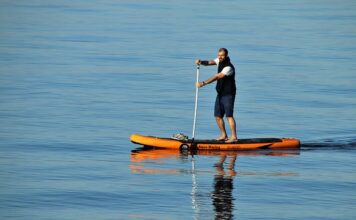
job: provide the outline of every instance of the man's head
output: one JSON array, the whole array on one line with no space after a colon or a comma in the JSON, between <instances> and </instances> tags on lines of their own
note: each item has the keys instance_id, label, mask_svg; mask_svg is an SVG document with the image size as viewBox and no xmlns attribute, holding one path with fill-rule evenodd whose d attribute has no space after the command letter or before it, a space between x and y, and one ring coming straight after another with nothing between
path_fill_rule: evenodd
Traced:
<instances>
[{"instance_id":1,"label":"man's head","mask_svg":"<svg viewBox=\"0 0 356 220\"><path fill-rule=\"evenodd\" d=\"M220 48L218 51L218 56L219 62L223 62L228 56L228 50L225 48Z\"/></svg>"}]
</instances>

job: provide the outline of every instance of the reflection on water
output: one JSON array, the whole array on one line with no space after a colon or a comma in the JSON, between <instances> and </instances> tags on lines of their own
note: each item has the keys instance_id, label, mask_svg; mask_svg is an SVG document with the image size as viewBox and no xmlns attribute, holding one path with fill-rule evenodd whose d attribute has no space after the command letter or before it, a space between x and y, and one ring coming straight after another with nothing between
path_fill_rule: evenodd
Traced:
<instances>
[{"instance_id":1,"label":"reflection on water","mask_svg":"<svg viewBox=\"0 0 356 220\"><path fill-rule=\"evenodd\" d=\"M199 207L198 200L196 194L197 196L197 189L198 187L196 174L195 169L195 159L193 155L192 158L192 190L191 194L192 202L192 206L194 213L194 219L199 219L200 208Z\"/></svg>"},{"instance_id":2,"label":"reflection on water","mask_svg":"<svg viewBox=\"0 0 356 220\"><path fill-rule=\"evenodd\" d=\"M215 219L234 219L234 201L237 199L234 193L234 185L236 188L236 176L248 176L252 175L275 176L294 176L299 174L291 172L280 172L266 173L256 172L236 171L236 164L239 156L295 156L301 153L298 151L227 151L203 151L182 153L176 150L164 149L158 149L143 147L132 151L130 169L132 173L154 174L173 175L190 174L192 178L191 200L194 219L204 219L200 216L204 214L205 205L210 203L213 207ZM209 196L204 196L200 193L198 176L206 174L213 176L213 180L212 189L209 190ZM212 157L216 162L204 170L200 165L198 170L196 164L198 160L196 156L203 157ZM165 164L172 162L172 161L177 160L187 163L191 162L191 168L178 168L165 168Z\"/></svg>"},{"instance_id":3,"label":"reflection on water","mask_svg":"<svg viewBox=\"0 0 356 220\"><path fill-rule=\"evenodd\" d=\"M183 153L178 150L172 149L164 149L148 147L142 147L131 151L130 160L131 158L131 164L138 164L150 161L166 163L170 159L184 160L189 161L187 157L196 155L204 157L205 156L292 156L301 154L299 150L268 150L252 151L254 150L248 151L223 151L205 150L201 150L193 152L189 152Z\"/></svg>"},{"instance_id":4,"label":"reflection on water","mask_svg":"<svg viewBox=\"0 0 356 220\"><path fill-rule=\"evenodd\" d=\"M232 191L234 187L233 184L234 177L236 176L235 167L235 163L238 155L231 156L226 172L224 169L224 163L227 157L226 155L220 158L219 162L215 164L216 169L216 173L214 179L214 190L212 194L212 201L214 206L215 214L215 219L233 219L233 206L234 208L233 200L234 200Z\"/></svg>"}]
</instances>

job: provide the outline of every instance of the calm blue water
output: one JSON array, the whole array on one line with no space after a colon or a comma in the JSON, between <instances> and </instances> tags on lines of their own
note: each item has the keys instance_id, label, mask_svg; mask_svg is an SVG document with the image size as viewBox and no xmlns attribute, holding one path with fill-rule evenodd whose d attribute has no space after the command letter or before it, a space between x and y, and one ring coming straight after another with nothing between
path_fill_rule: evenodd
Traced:
<instances>
[{"instance_id":1,"label":"calm blue water","mask_svg":"<svg viewBox=\"0 0 356 220\"><path fill-rule=\"evenodd\" d=\"M268 219L356 219L356 2L351 0L339 1L212 1L200 2L185 0L176 2L162 1L45 1L41 0L19 1L2 0L0 7L0 219ZM191 134L194 104L195 58L210 59L215 58L218 47L228 47L231 59L238 69L238 94L236 109L239 137L297 137L303 142L302 149L296 152L245 152L237 155L234 168L228 169L233 156L228 156L222 169L213 165L222 159L220 155L182 155L163 152L141 151L130 152L138 147L129 141L130 134L137 133L167 137L179 132ZM197 132L197 138L215 138L218 132L212 114L215 95L214 85L200 89ZM216 71L215 67L202 67L201 78L206 79Z\"/></svg>"}]
</instances>

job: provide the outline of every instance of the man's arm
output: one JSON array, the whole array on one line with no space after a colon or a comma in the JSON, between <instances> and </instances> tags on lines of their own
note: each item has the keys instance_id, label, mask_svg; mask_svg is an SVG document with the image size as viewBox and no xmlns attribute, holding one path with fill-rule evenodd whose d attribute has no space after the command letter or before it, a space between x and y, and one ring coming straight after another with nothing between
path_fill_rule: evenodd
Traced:
<instances>
[{"instance_id":1,"label":"man's arm","mask_svg":"<svg viewBox=\"0 0 356 220\"><path fill-rule=\"evenodd\" d=\"M200 82L198 82L196 83L196 87L202 87L215 81L224 77L225 77L225 73L221 72L222 73L218 73L214 75L208 79L204 81Z\"/></svg>"},{"instance_id":2,"label":"man's arm","mask_svg":"<svg viewBox=\"0 0 356 220\"><path fill-rule=\"evenodd\" d=\"M205 60L201 60L199 59L194 62L198 65L210 66L211 65L216 65L216 62L213 60L208 60L210 61Z\"/></svg>"}]
</instances>

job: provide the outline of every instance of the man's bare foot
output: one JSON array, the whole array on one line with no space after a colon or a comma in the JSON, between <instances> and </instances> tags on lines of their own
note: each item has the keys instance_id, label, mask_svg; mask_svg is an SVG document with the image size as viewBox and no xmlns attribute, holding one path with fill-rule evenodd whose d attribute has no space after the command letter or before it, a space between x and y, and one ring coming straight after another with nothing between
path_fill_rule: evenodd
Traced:
<instances>
[{"instance_id":1,"label":"man's bare foot","mask_svg":"<svg viewBox=\"0 0 356 220\"><path fill-rule=\"evenodd\" d=\"M236 138L231 138L227 140L226 139L225 143L234 143L238 142L238 139Z\"/></svg>"},{"instance_id":2,"label":"man's bare foot","mask_svg":"<svg viewBox=\"0 0 356 220\"><path fill-rule=\"evenodd\" d=\"M227 141L228 139L228 137L226 136L221 136L217 138L216 137L216 141Z\"/></svg>"}]
</instances>

